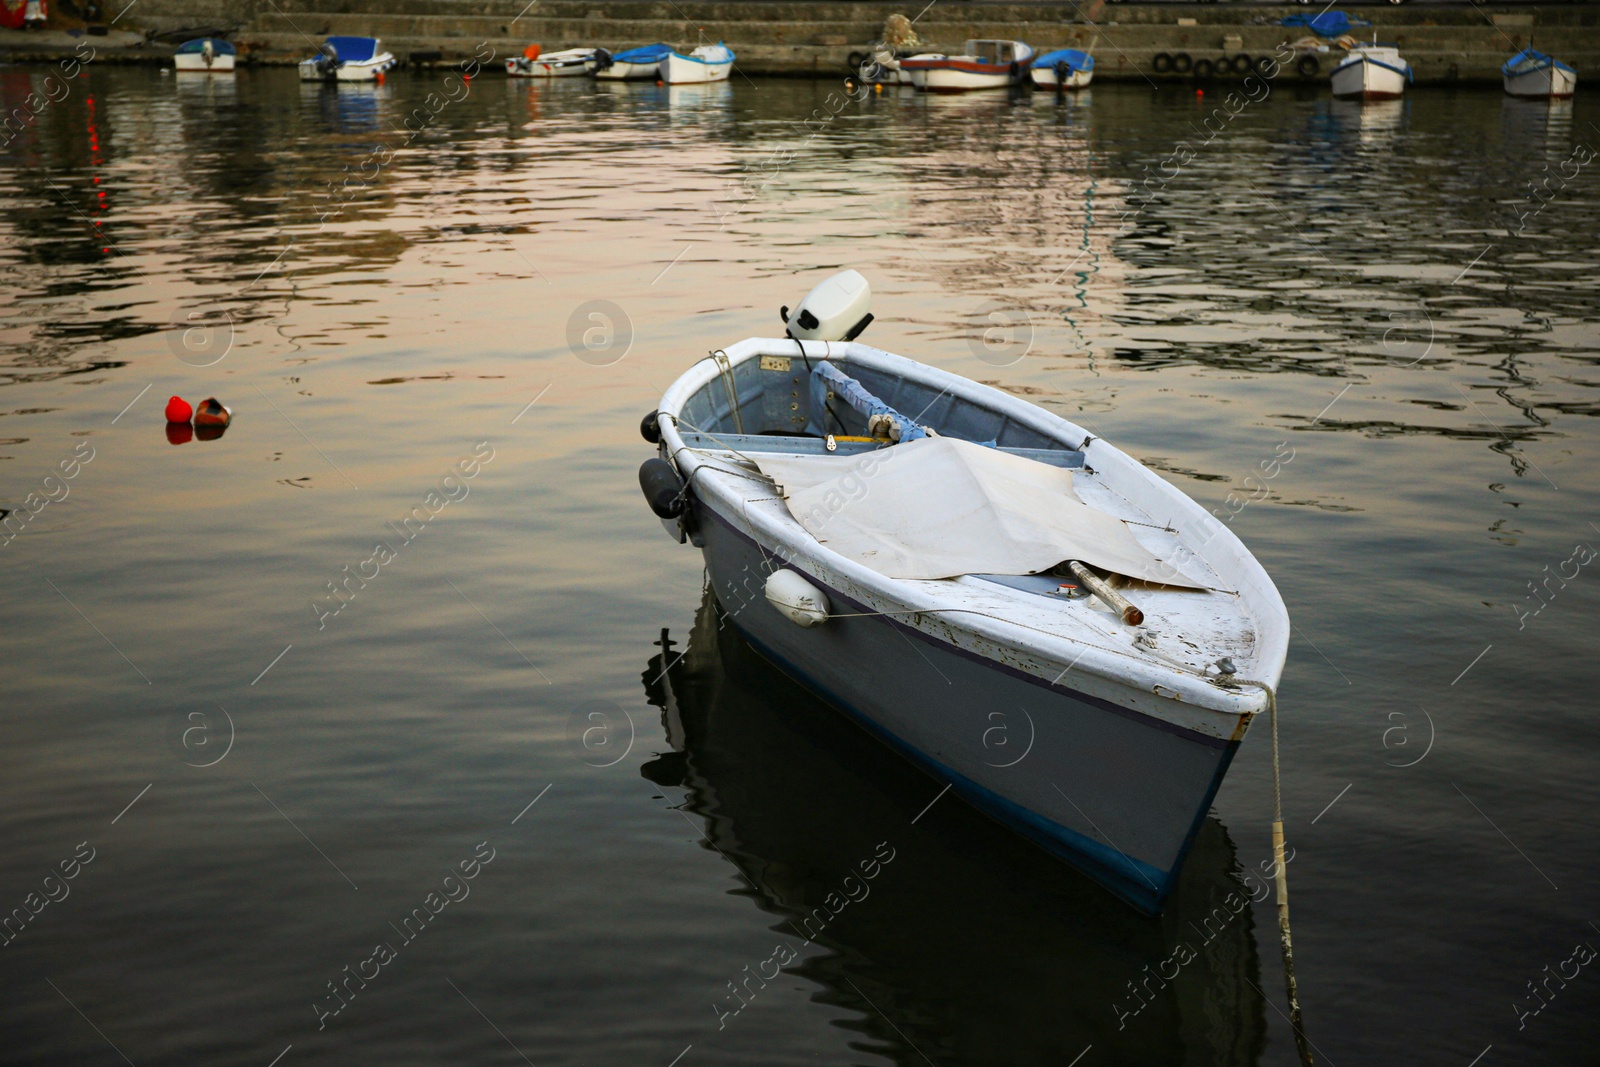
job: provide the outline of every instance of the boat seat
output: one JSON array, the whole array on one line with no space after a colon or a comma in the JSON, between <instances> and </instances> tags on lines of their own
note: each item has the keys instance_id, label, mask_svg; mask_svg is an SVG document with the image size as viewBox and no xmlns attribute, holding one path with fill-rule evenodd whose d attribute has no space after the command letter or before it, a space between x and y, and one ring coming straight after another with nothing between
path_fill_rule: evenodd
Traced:
<instances>
[{"instance_id":1,"label":"boat seat","mask_svg":"<svg viewBox=\"0 0 1600 1067\"><path fill-rule=\"evenodd\" d=\"M695 432L680 428L681 437L688 447L706 450L729 450L745 453L771 453L801 455L854 455L886 447L879 442L836 438L836 449L832 454L827 451L825 439L819 437L764 434L711 434ZM1084 453L1076 450L1002 447L998 451L1066 469L1083 468Z\"/></svg>"}]
</instances>

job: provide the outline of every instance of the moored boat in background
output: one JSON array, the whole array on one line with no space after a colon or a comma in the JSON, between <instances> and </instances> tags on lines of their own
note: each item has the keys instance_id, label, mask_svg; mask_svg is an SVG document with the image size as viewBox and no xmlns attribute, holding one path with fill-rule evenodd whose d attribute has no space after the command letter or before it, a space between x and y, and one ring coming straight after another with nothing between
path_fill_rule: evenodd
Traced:
<instances>
[{"instance_id":1,"label":"moored boat in background","mask_svg":"<svg viewBox=\"0 0 1600 1067\"><path fill-rule=\"evenodd\" d=\"M1046 53L1034 59L1030 66L1030 76L1036 86L1043 88L1079 89L1089 86L1093 76L1094 60L1088 53L1074 49L1061 49Z\"/></svg>"},{"instance_id":2,"label":"moored boat in background","mask_svg":"<svg viewBox=\"0 0 1600 1067\"><path fill-rule=\"evenodd\" d=\"M544 53L535 45L529 47L522 56L509 57L506 61L506 73L511 77L545 78L572 77L586 75L600 50L593 48L576 48Z\"/></svg>"},{"instance_id":3,"label":"moored boat in background","mask_svg":"<svg viewBox=\"0 0 1600 1067\"><path fill-rule=\"evenodd\" d=\"M646 498L673 536L703 550L710 584L729 621L769 660L992 817L1081 869L1141 911L1160 911L1244 734L1281 676L1289 632L1286 610L1270 578L1228 527L1136 460L1051 412L990 387L853 341L870 320L866 279L849 270L816 288L787 320L789 337L744 340L698 362L671 386L640 429L660 450L639 472ZM1014 742L1002 748L992 742L997 724Z\"/></svg>"},{"instance_id":4,"label":"moored boat in background","mask_svg":"<svg viewBox=\"0 0 1600 1067\"><path fill-rule=\"evenodd\" d=\"M230 42L219 38L206 37L187 41L179 45L174 56L174 66L178 72L201 73L229 73L235 70L237 47Z\"/></svg>"},{"instance_id":5,"label":"moored boat in background","mask_svg":"<svg viewBox=\"0 0 1600 1067\"><path fill-rule=\"evenodd\" d=\"M671 51L659 62L660 79L668 84L686 84L724 81L728 79L737 55L723 43L719 42L715 45L701 45L688 54Z\"/></svg>"},{"instance_id":6,"label":"moored boat in background","mask_svg":"<svg viewBox=\"0 0 1600 1067\"><path fill-rule=\"evenodd\" d=\"M382 50L381 43L377 38L354 36L329 36L320 48L317 55L298 64L301 81L369 82L378 80L398 62L393 55Z\"/></svg>"},{"instance_id":7,"label":"moored boat in background","mask_svg":"<svg viewBox=\"0 0 1600 1067\"><path fill-rule=\"evenodd\" d=\"M913 85L920 90L934 92L961 92L974 90L1007 88L1022 81L1035 51L1024 42L992 39L973 39L965 42L963 55L949 55L929 52L900 60L900 69L909 73Z\"/></svg>"},{"instance_id":8,"label":"moored boat in background","mask_svg":"<svg viewBox=\"0 0 1600 1067\"><path fill-rule=\"evenodd\" d=\"M1394 99L1402 96L1407 85L1412 79L1412 70L1394 45L1356 44L1334 68L1330 75L1332 93L1335 97L1374 100Z\"/></svg>"},{"instance_id":9,"label":"moored boat in background","mask_svg":"<svg viewBox=\"0 0 1600 1067\"><path fill-rule=\"evenodd\" d=\"M1560 99L1569 98L1576 93L1577 71L1569 65L1530 47L1525 49L1502 66L1504 92L1517 97Z\"/></svg>"},{"instance_id":10,"label":"moored boat in background","mask_svg":"<svg viewBox=\"0 0 1600 1067\"><path fill-rule=\"evenodd\" d=\"M672 51L671 46L661 43L627 50L613 54L601 50L596 56L591 68L596 78L602 80L654 80L660 77L660 64Z\"/></svg>"}]
</instances>

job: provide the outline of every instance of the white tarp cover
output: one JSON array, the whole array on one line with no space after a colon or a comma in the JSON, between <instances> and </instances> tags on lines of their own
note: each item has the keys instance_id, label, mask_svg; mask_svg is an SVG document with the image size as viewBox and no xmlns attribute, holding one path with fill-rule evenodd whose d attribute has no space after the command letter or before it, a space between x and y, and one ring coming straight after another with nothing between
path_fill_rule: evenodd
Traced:
<instances>
[{"instance_id":1,"label":"white tarp cover","mask_svg":"<svg viewBox=\"0 0 1600 1067\"><path fill-rule=\"evenodd\" d=\"M1089 506L1076 496L1071 471L949 437L929 437L854 456L749 456L777 483L790 511L806 530L830 549L893 579L937 579L969 574L1027 574L1045 571L1067 560L1077 560L1114 573L1168 585L1203 588L1141 546L1123 521Z\"/></svg>"}]
</instances>

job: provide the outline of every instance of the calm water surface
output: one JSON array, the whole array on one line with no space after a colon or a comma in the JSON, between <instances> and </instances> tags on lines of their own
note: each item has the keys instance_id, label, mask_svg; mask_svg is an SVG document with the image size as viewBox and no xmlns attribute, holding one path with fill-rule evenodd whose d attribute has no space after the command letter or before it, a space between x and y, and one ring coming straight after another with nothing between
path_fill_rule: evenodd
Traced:
<instances>
[{"instance_id":1,"label":"calm water surface","mask_svg":"<svg viewBox=\"0 0 1600 1067\"><path fill-rule=\"evenodd\" d=\"M773 81L706 87L524 85L485 75L411 137L444 75L399 75L377 90L307 88L280 70L201 82L99 65L0 154L0 502L20 531L1 547L0 908L16 911L0 955L4 1063L411 1064L1293 1064L1271 901L1208 923L1270 855L1271 775L1266 730L1243 747L1167 914L1148 921L947 796L937 786L782 679L718 624L696 552L669 542L637 494L638 421L674 377L711 348L780 329L775 310L845 265L874 282L874 344L1007 388L1093 428L1226 515L1277 580L1296 626L1281 699L1296 946L1308 1031L1324 1063L1553 1063L1593 1056L1600 978L1574 947L1596 943L1597 570L1583 564L1600 538L1600 305L1592 98L1554 107L1440 90L1365 109L1286 87L1206 132L1219 93L1106 84L1067 102L874 94L829 115L829 84ZM237 416L222 438L169 443L160 410L170 394L219 397ZM7 110L40 84L42 69L3 69Z\"/></svg>"}]
</instances>

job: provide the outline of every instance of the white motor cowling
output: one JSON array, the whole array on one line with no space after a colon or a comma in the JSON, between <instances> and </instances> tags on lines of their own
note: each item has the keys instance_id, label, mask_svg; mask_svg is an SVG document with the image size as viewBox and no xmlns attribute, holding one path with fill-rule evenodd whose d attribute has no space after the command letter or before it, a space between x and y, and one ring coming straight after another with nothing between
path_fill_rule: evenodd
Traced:
<instances>
[{"instance_id":1,"label":"white motor cowling","mask_svg":"<svg viewBox=\"0 0 1600 1067\"><path fill-rule=\"evenodd\" d=\"M786 335L795 340L852 341L870 324L873 318L870 312L871 290L867 279L856 270L846 270L831 277L814 288L801 302L791 315L786 307L779 312L787 325Z\"/></svg>"},{"instance_id":2,"label":"white motor cowling","mask_svg":"<svg viewBox=\"0 0 1600 1067\"><path fill-rule=\"evenodd\" d=\"M797 625L808 628L822 624L828 619L829 603L825 594L796 572L789 570L777 570L768 577L764 589L765 598L782 614Z\"/></svg>"}]
</instances>

